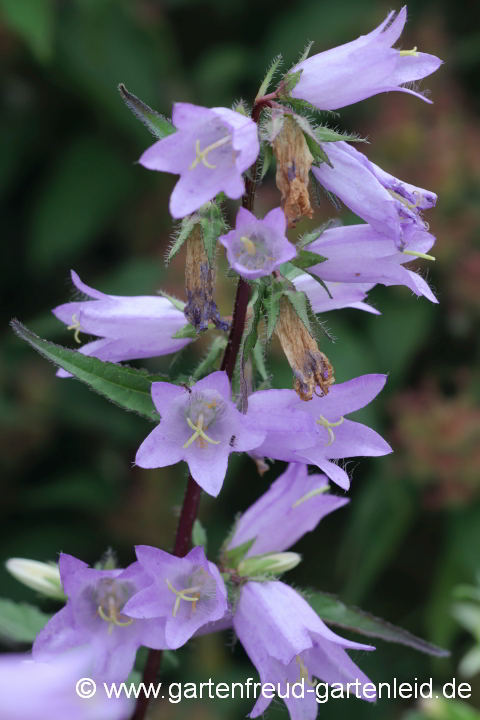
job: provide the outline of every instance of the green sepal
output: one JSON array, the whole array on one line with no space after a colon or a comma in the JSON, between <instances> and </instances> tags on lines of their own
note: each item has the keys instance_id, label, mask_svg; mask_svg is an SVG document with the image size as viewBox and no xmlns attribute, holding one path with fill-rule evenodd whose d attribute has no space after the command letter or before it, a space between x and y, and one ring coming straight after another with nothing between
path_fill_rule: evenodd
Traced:
<instances>
[{"instance_id":1,"label":"green sepal","mask_svg":"<svg viewBox=\"0 0 480 720\"><path fill-rule=\"evenodd\" d=\"M193 231L195 227L200 221L200 217L195 213L182 219L178 232L171 246L167 252L165 259L165 265L168 266L173 258L177 255L181 248Z\"/></svg>"},{"instance_id":2,"label":"green sepal","mask_svg":"<svg viewBox=\"0 0 480 720\"><path fill-rule=\"evenodd\" d=\"M183 312L185 307L185 302L166 292L162 290L161 290L157 292L161 296L167 299L178 309Z\"/></svg>"},{"instance_id":3,"label":"green sepal","mask_svg":"<svg viewBox=\"0 0 480 720\"><path fill-rule=\"evenodd\" d=\"M211 267L214 267L216 259L216 250L218 237L226 232L228 228L225 221L220 207L214 201L205 206L200 211L200 221L203 233L203 239L206 253Z\"/></svg>"},{"instance_id":4,"label":"green sepal","mask_svg":"<svg viewBox=\"0 0 480 720\"><path fill-rule=\"evenodd\" d=\"M160 140L176 132L176 129L168 119L155 111L126 89L122 83L118 85L118 89L122 97L126 104L133 113L148 129L156 138Z\"/></svg>"},{"instance_id":5,"label":"green sepal","mask_svg":"<svg viewBox=\"0 0 480 720\"><path fill-rule=\"evenodd\" d=\"M333 165L325 152L317 140L316 140L309 135L304 133L305 140L310 151L314 158L314 163L317 164L324 162L330 167L333 168Z\"/></svg>"},{"instance_id":6,"label":"green sepal","mask_svg":"<svg viewBox=\"0 0 480 720\"><path fill-rule=\"evenodd\" d=\"M367 142L367 140L362 138L355 134L343 133L338 132L326 126L319 126L315 128L314 132L319 142L335 142L339 141L354 142Z\"/></svg>"},{"instance_id":7,"label":"green sepal","mask_svg":"<svg viewBox=\"0 0 480 720\"><path fill-rule=\"evenodd\" d=\"M313 47L314 41L309 41L306 46L295 66L299 65L302 62L308 58L312 45Z\"/></svg>"},{"instance_id":8,"label":"green sepal","mask_svg":"<svg viewBox=\"0 0 480 720\"><path fill-rule=\"evenodd\" d=\"M280 85L280 89L278 97L282 99L286 96L288 98L291 91L293 90L300 80L303 70L297 70L299 71L288 72L284 77Z\"/></svg>"},{"instance_id":9,"label":"green sepal","mask_svg":"<svg viewBox=\"0 0 480 720\"><path fill-rule=\"evenodd\" d=\"M42 339L37 336L16 320L12 320L11 325L14 331L20 338L28 343L41 355L59 367L70 373L93 390L122 408L136 413L154 422L159 421L159 416L153 404L151 393L152 383L157 381L176 382L167 376L157 374L151 375L145 370L138 370L128 366L100 360L63 347Z\"/></svg>"},{"instance_id":10,"label":"green sepal","mask_svg":"<svg viewBox=\"0 0 480 720\"><path fill-rule=\"evenodd\" d=\"M235 569L238 565L245 557L255 542L256 538L247 541L235 548L226 550L223 554L223 564L227 566L228 568Z\"/></svg>"},{"instance_id":11,"label":"green sepal","mask_svg":"<svg viewBox=\"0 0 480 720\"><path fill-rule=\"evenodd\" d=\"M290 261L294 266L300 269L303 269L315 266L316 265L324 262L329 259L326 257L310 251L300 249L297 249L297 256Z\"/></svg>"},{"instance_id":12,"label":"green sepal","mask_svg":"<svg viewBox=\"0 0 480 720\"><path fill-rule=\"evenodd\" d=\"M262 382L268 382L270 378L266 369L264 353L263 345L259 339L253 348L252 353L253 360L255 368L262 380Z\"/></svg>"},{"instance_id":13,"label":"green sepal","mask_svg":"<svg viewBox=\"0 0 480 720\"><path fill-rule=\"evenodd\" d=\"M296 291L285 291L284 294L288 299L292 305L296 313L310 333L312 333L311 323L309 318L310 304L307 296L304 292L295 290Z\"/></svg>"},{"instance_id":14,"label":"green sepal","mask_svg":"<svg viewBox=\"0 0 480 720\"><path fill-rule=\"evenodd\" d=\"M198 518L194 522L192 530L192 542L193 546L203 546L205 553L207 549L207 534L205 529Z\"/></svg>"},{"instance_id":15,"label":"green sepal","mask_svg":"<svg viewBox=\"0 0 480 720\"><path fill-rule=\"evenodd\" d=\"M259 98L263 97L267 92L269 86L273 78L275 73L280 65L282 61L282 55L280 54L274 58L269 68L263 81L262 82L254 102L257 102Z\"/></svg>"},{"instance_id":16,"label":"green sepal","mask_svg":"<svg viewBox=\"0 0 480 720\"><path fill-rule=\"evenodd\" d=\"M327 220L324 224L310 232L305 233L301 238L297 241L296 246L297 251L302 249L313 242L317 240L327 229L333 225L335 221L331 220Z\"/></svg>"},{"instance_id":17,"label":"green sepal","mask_svg":"<svg viewBox=\"0 0 480 720\"><path fill-rule=\"evenodd\" d=\"M273 158L273 150L270 144L264 144L263 159L263 163L260 178L260 180L263 180L272 162Z\"/></svg>"}]
</instances>

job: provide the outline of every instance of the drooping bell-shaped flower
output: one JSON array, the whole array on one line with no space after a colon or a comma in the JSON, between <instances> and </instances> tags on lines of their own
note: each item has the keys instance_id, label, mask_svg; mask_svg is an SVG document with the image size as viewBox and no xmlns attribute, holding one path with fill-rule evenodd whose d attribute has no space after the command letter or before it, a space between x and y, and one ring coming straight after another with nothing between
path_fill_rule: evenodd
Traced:
<instances>
[{"instance_id":1,"label":"drooping bell-shaped flower","mask_svg":"<svg viewBox=\"0 0 480 720\"><path fill-rule=\"evenodd\" d=\"M260 150L256 123L241 113L225 108L207 108L186 103L176 103L173 108L172 121L178 131L157 142L143 153L139 161L145 168L181 175L170 197L170 212L174 218L181 218L192 213L221 192L233 199L241 198L245 190L242 174L255 162Z\"/></svg>"},{"instance_id":2,"label":"drooping bell-shaped flower","mask_svg":"<svg viewBox=\"0 0 480 720\"><path fill-rule=\"evenodd\" d=\"M329 143L327 152L333 167L324 163L311 169L315 177L328 191L339 197L353 212L370 224L373 229L393 240L398 249L404 250L420 230L428 231L428 225L421 216L421 211L435 206L437 197L434 193L403 182L385 172L373 163L363 154L343 141Z\"/></svg>"},{"instance_id":3,"label":"drooping bell-shaped flower","mask_svg":"<svg viewBox=\"0 0 480 720\"><path fill-rule=\"evenodd\" d=\"M425 96L404 84L420 80L437 70L443 62L435 56L412 50L398 50L392 47L400 37L406 21L407 11L405 5L395 19L395 13L391 12L383 23L367 35L361 36L356 40L324 52L309 57L297 65L292 72L302 70L299 81L291 92L292 97L305 100L322 110L335 110L355 103L379 93L396 90L409 93L429 102Z\"/></svg>"},{"instance_id":4,"label":"drooping bell-shaped flower","mask_svg":"<svg viewBox=\"0 0 480 720\"><path fill-rule=\"evenodd\" d=\"M289 242L285 235L286 229L286 219L282 208L276 208L268 213L263 220L259 220L248 210L240 207L237 214L235 229L218 239L227 250L227 256L230 266L239 274L248 279L253 279L268 275L285 262L294 258L296 254L295 246Z\"/></svg>"},{"instance_id":5,"label":"drooping bell-shaped flower","mask_svg":"<svg viewBox=\"0 0 480 720\"><path fill-rule=\"evenodd\" d=\"M123 615L123 609L127 601L138 592L153 582L137 562L125 569L97 570L89 567L83 562L69 555L61 553L59 563L62 586L68 598L66 606L54 615L37 637L33 647L33 656L36 661L47 662L70 649L86 645L92 648L94 657L92 677L97 677L104 681L125 681L133 667L137 650L141 646L157 649L165 649L165 623L164 619L134 620Z\"/></svg>"},{"instance_id":6,"label":"drooping bell-shaped flower","mask_svg":"<svg viewBox=\"0 0 480 720\"><path fill-rule=\"evenodd\" d=\"M317 681L344 686L350 682L350 693L367 700L375 699L363 689L370 681L347 654L346 649L373 650L372 646L358 643L341 638L327 627L305 600L293 589L282 582L271 581L267 582L247 582L241 589L233 620L235 632L257 670L262 684L273 683L276 695L285 700L291 720L315 720L317 714L316 687ZM272 700L272 692L261 693L249 717L255 718L263 714ZM296 693L292 692L293 683L300 683Z\"/></svg>"},{"instance_id":7,"label":"drooping bell-shaped flower","mask_svg":"<svg viewBox=\"0 0 480 720\"><path fill-rule=\"evenodd\" d=\"M154 403L161 416L160 424L153 430L140 447L136 456L136 464L144 468L164 467L184 460L188 465L193 478L205 491L214 496L220 492L227 469L230 452L251 450L262 442L266 434L258 430L250 420L249 412L245 415L239 412L231 399L230 384L226 373L220 371L203 378L191 389L164 382L152 383L152 396Z\"/></svg>"},{"instance_id":8,"label":"drooping bell-shaped flower","mask_svg":"<svg viewBox=\"0 0 480 720\"><path fill-rule=\"evenodd\" d=\"M363 300L366 300L368 291L374 287L375 283L360 283L352 284L336 282L324 282L330 294L308 273L301 272L292 279L292 281L297 289L307 295L309 301L313 312L322 314L334 310L345 308L352 308L362 310L374 314L380 314L380 312ZM314 271L309 269L309 273Z\"/></svg>"},{"instance_id":9,"label":"drooping bell-shaped flower","mask_svg":"<svg viewBox=\"0 0 480 720\"><path fill-rule=\"evenodd\" d=\"M176 339L171 337L185 325L185 318L182 312L167 299L159 296L121 296L107 295L84 284L73 270L71 276L75 287L91 299L75 301L58 306L51 312L75 332L75 339L80 343L79 332L101 337L78 348L80 353L107 361L116 362L160 356L177 352L190 342L190 339ZM57 375L61 377L70 377L69 373L59 369Z\"/></svg>"},{"instance_id":10,"label":"drooping bell-shaped flower","mask_svg":"<svg viewBox=\"0 0 480 720\"><path fill-rule=\"evenodd\" d=\"M186 557L178 558L159 549L147 546L136 546L136 553L140 565L154 583L138 593L127 602L124 612L127 617L143 620L165 618L165 635L167 646L172 649L177 649L188 641L196 631L208 623L221 620L227 612L227 592L217 567L206 559L203 547L195 547Z\"/></svg>"}]
</instances>

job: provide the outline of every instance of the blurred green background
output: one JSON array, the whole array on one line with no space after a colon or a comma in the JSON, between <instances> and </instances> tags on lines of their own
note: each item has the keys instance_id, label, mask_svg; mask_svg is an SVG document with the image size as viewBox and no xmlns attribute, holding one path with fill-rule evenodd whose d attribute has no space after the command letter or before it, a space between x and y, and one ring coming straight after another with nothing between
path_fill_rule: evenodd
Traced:
<instances>
[{"instance_id":1,"label":"blurred green background","mask_svg":"<svg viewBox=\"0 0 480 720\"><path fill-rule=\"evenodd\" d=\"M74 348L73 337L49 311L72 297L69 272L73 267L87 284L115 294L149 294L161 288L182 296L184 254L180 253L167 273L162 262L173 229L167 201L176 178L147 171L134 162L154 140L123 104L116 87L120 82L155 109L170 116L172 101L229 106L240 97L251 103L272 57L282 52L287 70L310 38L315 53L367 33L382 21L390 9L390 2L227 0L0 0L0 200L2 221L0 407L2 474L0 513L0 560L15 556L53 561L62 550L93 564L111 546L123 565L134 560L134 544L149 544L170 550L186 477L184 466L149 471L131 467L137 447L152 427L145 420L121 411L74 380L57 380L53 367L14 337L7 324L14 315L41 336ZM435 263L421 263L441 303L435 306L404 288L376 288L369 298L383 314L377 317L346 309L324 316L337 342L322 341L340 382L369 371L390 373L385 391L360 417L383 434L395 448L394 456L348 463L354 474L350 505L324 520L320 527L297 545L305 560L288 578L295 584L325 590L452 650L451 659L434 661L409 649L378 642L377 652L354 657L374 682L426 680L432 675L436 684L450 681L474 639L451 616L453 587L472 582L480 566L480 412L479 408L480 208L480 40L477 1L412 0L401 46L440 55L446 64L422 85L431 90L432 106L401 93L378 96L342 111L337 125L369 137L368 156L392 174L439 194L438 206L427 218L437 239ZM280 462L261 480L249 458L233 458L220 499L203 498L200 514L208 533L212 560L237 513L250 505L284 467ZM167 671L166 679L184 681L239 681L253 674L245 654L224 634L199 639L178 653L181 668ZM153 718L241 718L250 711L251 701L209 701L159 705L152 713ZM352 699L321 706L323 718L401 718L414 701L386 700L373 706ZM291 373L274 342L268 363L277 387L291 387ZM257 210L260 216L280 203L272 172L258 191ZM11 579L0 567L1 596L36 602L34 594ZM222 314L230 316L235 285L219 277L218 300ZM206 349L204 339L176 360L176 368L188 372ZM337 214L326 196L316 213L315 224ZM475 676L470 704L480 708L480 676ZM169 368L171 357L141 363L153 370ZM284 706L274 702L269 717L286 717Z\"/></svg>"}]
</instances>

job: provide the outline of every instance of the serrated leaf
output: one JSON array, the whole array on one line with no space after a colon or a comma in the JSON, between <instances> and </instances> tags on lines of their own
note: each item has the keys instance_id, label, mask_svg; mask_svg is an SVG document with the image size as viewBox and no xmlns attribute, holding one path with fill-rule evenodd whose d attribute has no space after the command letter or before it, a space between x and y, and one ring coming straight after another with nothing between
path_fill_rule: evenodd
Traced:
<instances>
[{"instance_id":1,"label":"serrated leaf","mask_svg":"<svg viewBox=\"0 0 480 720\"><path fill-rule=\"evenodd\" d=\"M333 165L325 152L317 140L313 138L309 135L304 132L304 136L308 147L314 158L314 163L320 163L325 162L329 167L333 168Z\"/></svg>"},{"instance_id":2,"label":"serrated leaf","mask_svg":"<svg viewBox=\"0 0 480 720\"><path fill-rule=\"evenodd\" d=\"M359 633L366 636L411 647L421 652L438 657L449 657L449 652L413 635L407 631L364 611L346 605L334 596L319 592L315 593L307 598L310 605L322 620L330 624Z\"/></svg>"},{"instance_id":3,"label":"serrated leaf","mask_svg":"<svg viewBox=\"0 0 480 720\"><path fill-rule=\"evenodd\" d=\"M276 71L280 65L282 61L282 55L280 54L274 58L259 89L259 90L255 99L255 102L257 102L259 98L263 97L266 93Z\"/></svg>"},{"instance_id":4,"label":"serrated leaf","mask_svg":"<svg viewBox=\"0 0 480 720\"><path fill-rule=\"evenodd\" d=\"M323 280L313 273L307 270L304 271L307 272L309 276L319 284L320 284L327 294L330 299L333 300L333 297L328 287L324 281L325 280Z\"/></svg>"},{"instance_id":5,"label":"serrated leaf","mask_svg":"<svg viewBox=\"0 0 480 720\"><path fill-rule=\"evenodd\" d=\"M173 382L168 376L160 375L149 375L145 370L139 370L126 366L100 360L63 347L42 339L32 333L17 320L12 320L11 324L14 331L20 338L28 343L44 357L73 375L79 380L87 385L93 390L124 409L138 414L152 421L158 421L159 416L155 409L151 396L151 388L152 382L161 381Z\"/></svg>"},{"instance_id":6,"label":"serrated leaf","mask_svg":"<svg viewBox=\"0 0 480 720\"><path fill-rule=\"evenodd\" d=\"M263 345L259 339L253 348L252 353L255 368L261 377L263 382L267 382L269 378L265 363L264 350Z\"/></svg>"},{"instance_id":7,"label":"serrated leaf","mask_svg":"<svg viewBox=\"0 0 480 720\"><path fill-rule=\"evenodd\" d=\"M328 258L319 254L310 251L299 249L297 247L297 256L290 261L295 267L302 269L308 268L324 262L329 259Z\"/></svg>"},{"instance_id":8,"label":"serrated leaf","mask_svg":"<svg viewBox=\"0 0 480 720\"><path fill-rule=\"evenodd\" d=\"M265 296L264 301L264 307L267 314L267 341L271 338L275 329L279 315L280 309L280 300L285 291L281 290L273 290L270 294Z\"/></svg>"},{"instance_id":9,"label":"serrated leaf","mask_svg":"<svg viewBox=\"0 0 480 720\"><path fill-rule=\"evenodd\" d=\"M273 156L273 150L270 144L265 144L264 148L263 163L260 180L263 180L272 162Z\"/></svg>"},{"instance_id":10,"label":"serrated leaf","mask_svg":"<svg viewBox=\"0 0 480 720\"><path fill-rule=\"evenodd\" d=\"M317 240L327 229L333 225L334 221L333 220L329 220L321 226L308 233L306 233L297 241L296 245L297 251L302 249L313 242Z\"/></svg>"},{"instance_id":11,"label":"serrated leaf","mask_svg":"<svg viewBox=\"0 0 480 720\"><path fill-rule=\"evenodd\" d=\"M253 545L256 539L256 537L247 541L235 548L226 550L224 554L225 560L229 567L236 568L240 562L244 559L246 555Z\"/></svg>"},{"instance_id":12,"label":"serrated leaf","mask_svg":"<svg viewBox=\"0 0 480 720\"><path fill-rule=\"evenodd\" d=\"M338 141L357 142L367 142L366 140L359 137L358 135L338 132L326 126L320 126L315 128L314 132L318 142L334 142Z\"/></svg>"},{"instance_id":13,"label":"serrated leaf","mask_svg":"<svg viewBox=\"0 0 480 720\"><path fill-rule=\"evenodd\" d=\"M212 202L204 209L200 213L200 221L203 233L203 238L205 250L211 267L215 267L216 259L217 238L224 233L228 229L223 216L221 209L216 203Z\"/></svg>"},{"instance_id":14,"label":"serrated leaf","mask_svg":"<svg viewBox=\"0 0 480 720\"><path fill-rule=\"evenodd\" d=\"M288 96L291 91L293 90L300 80L303 70L297 70L299 71L288 72L284 77L281 84L281 95L278 96L282 98L285 96Z\"/></svg>"},{"instance_id":15,"label":"serrated leaf","mask_svg":"<svg viewBox=\"0 0 480 720\"><path fill-rule=\"evenodd\" d=\"M192 375L195 380L199 380L212 372L218 368L219 361L227 345L227 338L223 335L215 338L203 360L199 364Z\"/></svg>"},{"instance_id":16,"label":"serrated leaf","mask_svg":"<svg viewBox=\"0 0 480 720\"><path fill-rule=\"evenodd\" d=\"M258 339L258 325L262 316L263 299L267 288L265 284L259 284L256 289L256 295L253 304L253 314L248 327L244 335L239 354L239 360L238 362L241 397L243 412L246 412L248 404L248 391L245 379L245 366L249 356L256 344Z\"/></svg>"},{"instance_id":17,"label":"serrated leaf","mask_svg":"<svg viewBox=\"0 0 480 720\"><path fill-rule=\"evenodd\" d=\"M192 542L193 546L203 546L206 554L207 542L207 534L205 529L201 523L199 519L195 519L192 531Z\"/></svg>"},{"instance_id":18,"label":"serrated leaf","mask_svg":"<svg viewBox=\"0 0 480 720\"><path fill-rule=\"evenodd\" d=\"M310 333L312 332L308 312L310 307L307 295L301 291L286 291L284 294L288 299L292 305L296 313Z\"/></svg>"},{"instance_id":19,"label":"serrated leaf","mask_svg":"<svg viewBox=\"0 0 480 720\"><path fill-rule=\"evenodd\" d=\"M134 114L149 130L157 139L162 139L176 132L176 129L168 119L155 111L126 89L123 84L119 84L118 89L125 103Z\"/></svg>"},{"instance_id":20,"label":"serrated leaf","mask_svg":"<svg viewBox=\"0 0 480 720\"><path fill-rule=\"evenodd\" d=\"M165 260L165 264L167 268L171 261L178 253L185 242L193 231L196 224L200 222L199 216L195 214L185 217L181 222L179 231L167 253Z\"/></svg>"},{"instance_id":21,"label":"serrated leaf","mask_svg":"<svg viewBox=\"0 0 480 720\"><path fill-rule=\"evenodd\" d=\"M157 292L160 296L164 297L170 301L176 308L183 312L186 303L164 291L161 290Z\"/></svg>"},{"instance_id":22,"label":"serrated leaf","mask_svg":"<svg viewBox=\"0 0 480 720\"><path fill-rule=\"evenodd\" d=\"M16 603L8 599L0 599L0 637L16 642L23 643L32 643L51 617L51 615L44 613L35 606L27 603Z\"/></svg>"}]
</instances>

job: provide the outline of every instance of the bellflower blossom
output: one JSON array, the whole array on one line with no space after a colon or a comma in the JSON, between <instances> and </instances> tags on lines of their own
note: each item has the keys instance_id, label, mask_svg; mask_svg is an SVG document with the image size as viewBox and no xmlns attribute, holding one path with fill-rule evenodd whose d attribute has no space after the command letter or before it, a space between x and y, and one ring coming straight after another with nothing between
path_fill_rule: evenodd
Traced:
<instances>
[{"instance_id":1,"label":"bellflower blossom","mask_svg":"<svg viewBox=\"0 0 480 720\"><path fill-rule=\"evenodd\" d=\"M80 353L106 361L116 362L153 357L174 353L180 350L192 340L188 339L174 339L172 336L185 325L185 316L168 299L158 296L122 296L108 295L92 288L82 282L76 272L71 271L72 281L77 289L92 299L91 300L70 302L57 307L52 311L55 316L75 331L75 339L79 342L78 332L84 332L102 338L88 343L79 348ZM70 377L69 373L61 369L56 374L61 377Z\"/></svg>"},{"instance_id":2,"label":"bellflower blossom","mask_svg":"<svg viewBox=\"0 0 480 720\"><path fill-rule=\"evenodd\" d=\"M363 154L343 141L330 143L327 152L333 168L324 163L317 167L312 167L312 171L316 179L328 190L337 196L356 214L367 222L378 232L392 238L398 249L403 250L407 247L419 230L428 230L428 226L421 217L421 211L435 206L437 198L436 194L401 181L385 172L373 163Z\"/></svg>"},{"instance_id":3,"label":"bellflower blossom","mask_svg":"<svg viewBox=\"0 0 480 720\"><path fill-rule=\"evenodd\" d=\"M399 39L405 25L407 13L405 5L394 20L395 13L391 12L383 23L367 35L333 49L312 56L301 62L294 68L293 72L301 70L300 80L291 92L292 97L305 100L323 110L333 110L350 105L377 94L394 90L409 93L429 102L422 94L404 86L404 84L419 80L436 71L443 62L433 55L417 52L416 48L407 51L394 49L392 45Z\"/></svg>"},{"instance_id":4,"label":"bellflower blossom","mask_svg":"<svg viewBox=\"0 0 480 720\"><path fill-rule=\"evenodd\" d=\"M233 618L233 623L236 634L259 673L262 684L273 683L278 696L284 699L292 720L315 720L318 707L316 699L314 678L329 684L338 684L343 687L348 683L354 683L357 697L369 700L374 698L365 694L363 686L370 681L348 656L346 649L374 650L372 646L358 643L341 638L328 628L304 599L294 590L282 582L271 581L267 582L248 582L242 587ZM272 699L262 693L249 716L253 718L263 714ZM297 692L298 698L294 697L291 685L299 681L302 685L303 692Z\"/></svg>"},{"instance_id":5,"label":"bellflower blossom","mask_svg":"<svg viewBox=\"0 0 480 720\"><path fill-rule=\"evenodd\" d=\"M236 227L225 235L218 238L227 251L227 256L230 266L243 277L250 279L258 278L270 274L283 263L294 258L296 254L295 246L289 242L285 235L286 229L286 219L282 208L275 208L268 213L263 220L258 220L249 210L239 207L236 219Z\"/></svg>"},{"instance_id":6,"label":"bellflower blossom","mask_svg":"<svg viewBox=\"0 0 480 720\"><path fill-rule=\"evenodd\" d=\"M94 656L92 675L104 681L125 681L133 667L137 650L141 646L157 649L165 649L165 619L134 620L123 615L123 608L128 599L150 584L152 580L137 562L125 569L99 570L90 568L83 562L69 555L61 553L59 564L62 584L68 599L66 606L53 616L37 637L33 646L33 656L36 661L47 661L72 648L88 645L92 648Z\"/></svg>"},{"instance_id":7,"label":"bellflower blossom","mask_svg":"<svg viewBox=\"0 0 480 720\"><path fill-rule=\"evenodd\" d=\"M76 691L77 682L82 678L92 679L92 652L86 648L55 658L48 664L33 661L30 654L2 655L0 659L0 716L6 720L46 720L59 719L78 720L129 720L133 711L133 703L123 695L118 698L114 696L108 697L101 683L97 683L97 692L86 699L79 696ZM85 692L93 690L93 685L85 683Z\"/></svg>"},{"instance_id":8,"label":"bellflower blossom","mask_svg":"<svg viewBox=\"0 0 480 720\"><path fill-rule=\"evenodd\" d=\"M345 308L352 308L362 310L379 316L380 312L364 301L367 297L368 291L374 287L376 283L359 283L353 284L337 282L325 282L331 297L327 293L323 287L308 273L301 272L291 279L297 290L305 292L308 297L313 312L322 314L330 311ZM313 268L308 271L313 273Z\"/></svg>"},{"instance_id":9,"label":"bellflower blossom","mask_svg":"<svg viewBox=\"0 0 480 720\"><path fill-rule=\"evenodd\" d=\"M193 478L209 494L217 496L221 489L228 465L228 457L231 452L252 450L263 441L266 433L258 430L249 418L249 414L242 415L231 400L230 384L226 372L219 371L213 373L199 381L192 389L163 382L152 383L152 396L154 403L162 418L160 423L143 442L136 455L136 464L144 468L166 467L182 460L187 462Z\"/></svg>"},{"instance_id":10,"label":"bellflower blossom","mask_svg":"<svg viewBox=\"0 0 480 720\"><path fill-rule=\"evenodd\" d=\"M388 237L376 231L368 224L358 224L327 229L318 239L309 245L309 250L327 257L327 260L308 270L326 282L333 293L336 286L332 283L339 283L341 288L345 282L356 287L359 283L363 288L365 283L379 283L387 286L396 285L405 285L417 295L422 295L434 303L438 302L428 285L422 277L402 265L425 256L435 243L435 238L424 230L416 228L406 251L399 252ZM428 254L426 259L433 259ZM315 283L321 292L321 287Z\"/></svg>"},{"instance_id":11,"label":"bellflower blossom","mask_svg":"<svg viewBox=\"0 0 480 720\"><path fill-rule=\"evenodd\" d=\"M148 169L173 173L181 176L170 197L170 212L174 218L181 218L195 211L222 191L230 198L237 199L244 195L245 188L242 174L255 162L260 150L256 123L242 114L229 109L218 107L210 109L186 103L176 103L173 108L172 121L178 131L157 142L142 154L139 162Z\"/></svg>"},{"instance_id":12,"label":"bellflower blossom","mask_svg":"<svg viewBox=\"0 0 480 720\"><path fill-rule=\"evenodd\" d=\"M345 415L363 407L373 400L385 385L386 376L373 374L359 377L341 384L332 385L328 394L322 397L315 396L308 402L301 401L293 390L268 390L254 392L249 399L249 412L259 430L266 430L266 437L263 443L255 449L255 455L290 462L314 463L333 481L347 491L350 485L348 473L330 460L359 456L381 456L392 452L390 446L373 430L362 424L345 419ZM291 412L311 417L315 421L316 433L313 443L311 431L300 431L284 438L277 433L268 431L264 418L275 411L277 393L282 393L282 402L289 407Z\"/></svg>"},{"instance_id":13,"label":"bellflower blossom","mask_svg":"<svg viewBox=\"0 0 480 720\"><path fill-rule=\"evenodd\" d=\"M123 611L126 616L142 620L150 620L156 618L165 618L165 635L167 646L172 649L177 649L186 643L196 631L208 623L222 619L227 612L227 592L217 567L206 559L203 548L199 546L190 551L186 557L178 558L159 549L147 546L136 546L136 554L141 567L153 581L151 585L142 590L130 599L125 606Z\"/></svg>"},{"instance_id":14,"label":"bellflower blossom","mask_svg":"<svg viewBox=\"0 0 480 720\"><path fill-rule=\"evenodd\" d=\"M307 532L313 530L325 516L348 503L348 498L341 498L328 493L327 477L317 474L308 475L308 465L301 463L291 463L287 469L256 502L245 511L236 523L233 534L228 544L227 550L233 549L254 538L254 542L244 557L250 557L263 554L281 552L291 547Z\"/></svg>"}]
</instances>

